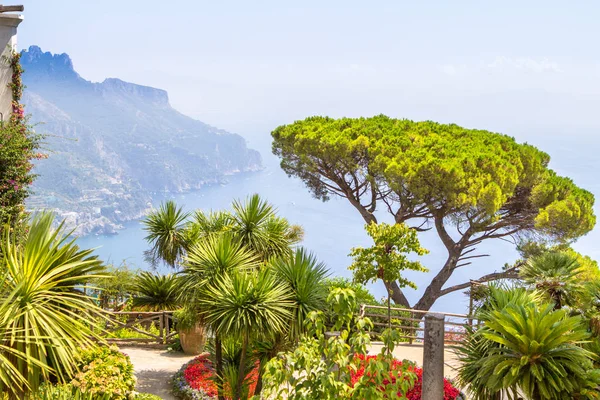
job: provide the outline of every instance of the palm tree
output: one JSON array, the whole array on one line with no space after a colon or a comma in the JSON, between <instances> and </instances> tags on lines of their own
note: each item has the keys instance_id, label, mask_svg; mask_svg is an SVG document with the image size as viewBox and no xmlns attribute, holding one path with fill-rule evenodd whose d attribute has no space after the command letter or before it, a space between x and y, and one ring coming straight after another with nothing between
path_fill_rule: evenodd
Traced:
<instances>
[{"instance_id":1,"label":"palm tree","mask_svg":"<svg viewBox=\"0 0 600 400\"><path fill-rule=\"evenodd\" d=\"M154 274L145 271L137 275L134 282L133 290L139 294L133 300L133 305L142 309L152 311L157 311L172 310L178 307L180 294L179 281L176 276L171 274L163 275Z\"/></svg>"},{"instance_id":2,"label":"palm tree","mask_svg":"<svg viewBox=\"0 0 600 400\"><path fill-rule=\"evenodd\" d=\"M277 282L276 276L266 269L259 272L251 271L236 270L230 274L226 274L214 284L206 287L206 294L200 301L206 320L219 332L224 335L238 336L242 338L242 348L234 398L240 400L242 393L242 387L245 375L247 350L250 336L284 332L288 323L293 305L291 294L285 284Z\"/></svg>"},{"instance_id":3,"label":"palm tree","mask_svg":"<svg viewBox=\"0 0 600 400\"><path fill-rule=\"evenodd\" d=\"M193 213L193 217L188 226L187 232L187 241L190 243L195 243L207 236L223 233L231 230L233 222L233 220L230 213L226 211L213 211L205 212L201 210L197 210Z\"/></svg>"},{"instance_id":4,"label":"palm tree","mask_svg":"<svg viewBox=\"0 0 600 400\"><path fill-rule=\"evenodd\" d=\"M272 261L270 266L278 281L285 283L292 294L294 305L293 314L289 325L288 334L291 340L295 340L301 336L305 331L304 322L311 311L325 310L327 291L326 279L329 272L324 263L319 262L314 255L302 248L299 248L290 255L277 258Z\"/></svg>"},{"instance_id":5,"label":"palm tree","mask_svg":"<svg viewBox=\"0 0 600 400\"><path fill-rule=\"evenodd\" d=\"M145 239L152 244L152 248L145 253L147 259L152 265L156 265L161 261L165 263L169 266L174 267L180 262L189 244L186 240L186 221L189 215L180 208L172 201L168 201L157 210L150 213L144 221L145 229L148 233Z\"/></svg>"},{"instance_id":6,"label":"palm tree","mask_svg":"<svg viewBox=\"0 0 600 400\"><path fill-rule=\"evenodd\" d=\"M18 246L7 228L2 243L1 271L6 275L0 290L1 300L0 328L3 334L2 347L12 349L11 361L18 374L16 380L20 375L27 380L31 389L35 390L42 379L47 380L52 376L60 382L67 382L75 372L75 356L79 348L92 345L97 338L91 329L94 319L102 311L81 290L84 283L93 278L100 278L103 271L103 264L92 254L92 250L81 250L69 236L63 234L63 223L56 229L52 229L53 215L43 213L33 219L26 237ZM8 390L21 396L28 387L21 382ZM1 376L11 372L3 367Z\"/></svg>"},{"instance_id":7,"label":"palm tree","mask_svg":"<svg viewBox=\"0 0 600 400\"><path fill-rule=\"evenodd\" d=\"M580 297L586 293L585 283L578 277L583 270L577 259L565 253L559 252L548 252L528 260L520 270L520 275L525 283L545 294L554 302L556 309L560 309L565 305L573 306Z\"/></svg>"},{"instance_id":8,"label":"palm tree","mask_svg":"<svg viewBox=\"0 0 600 400\"><path fill-rule=\"evenodd\" d=\"M233 202L232 206L233 210L232 216L233 222L231 230L241 243L254 251L265 261L273 257L282 256L290 253L292 246L298 243L302 240L303 234L302 228L296 225L292 225L284 218L277 216L275 208L267 202L261 199L257 193L248 198L243 202L237 200Z\"/></svg>"},{"instance_id":9,"label":"palm tree","mask_svg":"<svg viewBox=\"0 0 600 400\"><path fill-rule=\"evenodd\" d=\"M185 268L182 274L183 290L187 295L186 301L193 304L200 302L205 296L210 295L205 289L213 287L220 279L237 270L256 270L259 265L259 259L255 254L246 248L229 233L207 236L204 240L197 243L191 247L184 263ZM209 322L215 335L216 376L220 394L218 397L222 398L222 387L221 382L223 370L221 337L222 333L217 325Z\"/></svg>"}]
</instances>

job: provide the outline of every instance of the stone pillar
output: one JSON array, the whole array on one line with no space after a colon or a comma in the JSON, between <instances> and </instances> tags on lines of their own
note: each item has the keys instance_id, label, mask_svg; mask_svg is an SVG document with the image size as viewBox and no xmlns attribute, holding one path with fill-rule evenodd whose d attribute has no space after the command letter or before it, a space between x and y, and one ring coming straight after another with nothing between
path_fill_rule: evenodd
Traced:
<instances>
[{"instance_id":1,"label":"stone pillar","mask_svg":"<svg viewBox=\"0 0 600 400\"><path fill-rule=\"evenodd\" d=\"M0 117L3 121L7 121L10 117L12 110L12 94L11 90L8 86L12 79L12 70L10 67L10 61L11 53L17 49L17 26L23 21L23 15L15 14L0 13L0 48L2 52L0 62Z\"/></svg>"},{"instance_id":2,"label":"stone pillar","mask_svg":"<svg viewBox=\"0 0 600 400\"><path fill-rule=\"evenodd\" d=\"M444 396L444 318L443 314L432 313L425 315L424 340L423 369L422 394L422 399L433 400L443 400Z\"/></svg>"}]
</instances>

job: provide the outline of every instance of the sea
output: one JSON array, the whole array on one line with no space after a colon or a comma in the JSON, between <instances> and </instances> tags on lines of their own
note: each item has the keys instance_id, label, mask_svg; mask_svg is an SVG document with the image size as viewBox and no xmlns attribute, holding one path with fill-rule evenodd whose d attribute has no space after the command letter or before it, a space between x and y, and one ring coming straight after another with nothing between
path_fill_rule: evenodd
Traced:
<instances>
[{"instance_id":1,"label":"sea","mask_svg":"<svg viewBox=\"0 0 600 400\"><path fill-rule=\"evenodd\" d=\"M187 210L201 209L210 210L228 209L234 199L242 199L256 192L276 207L280 216L286 217L291 223L302 225L305 233L302 246L311 251L328 266L331 276L353 277L347 266L352 262L348 255L353 247L370 245L370 240L364 230L364 222L355 209L344 199L333 197L326 202L315 199L299 179L288 177L279 166L279 160L270 152L270 142L264 141L250 142L250 146L259 150L263 157L264 170L230 176L226 184L209 186L193 192L174 194L156 199L156 206L166 199L172 199ZM130 221L117 235L92 235L79 238L78 243L85 248L95 248L95 253L108 264L119 265L125 262L130 268L148 270L152 269L144 260L143 252L149 248L143 223L139 221ZM557 151L551 153L559 172L575 178L576 183L596 193L596 198L600 197L600 187L595 173L600 167L596 152L582 144L557 137L544 139L544 143ZM447 285L459 284L495 271L500 271L506 263L514 262L518 257L514 244L499 240L483 243L479 248L479 254L486 254L490 256L475 259L472 265L457 269ZM429 250L429 254L421 258L422 263L429 268L429 272L407 272L405 276L417 284L417 289L405 289L408 299L413 305L419 298L425 288L444 263L446 256L445 250L433 230L420 234L421 244ZM432 308L433 311L467 313L468 297L462 290L439 299ZM594 232L583 239L575 248L593 257L600 258L598 246L600 235L597 227ZM387 295L383 286L379 281L367 285L377 298L383 298ZM158 272L169 273L168 267L160 267ZM596 206L596 215L600 213Z\"/></svg>"}]
</instances>

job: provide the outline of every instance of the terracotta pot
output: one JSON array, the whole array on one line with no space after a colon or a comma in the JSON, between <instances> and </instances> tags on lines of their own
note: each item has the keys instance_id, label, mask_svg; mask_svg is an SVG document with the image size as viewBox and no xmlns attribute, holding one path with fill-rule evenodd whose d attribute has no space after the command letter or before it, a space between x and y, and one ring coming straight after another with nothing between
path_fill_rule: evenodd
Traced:
<instances>
[{"instance_id":1,"label":"terracotta pot","mask_svg":"<svg viewBox=\"0 0 600 400\"><path fill-rule=\"evenodd\" d=\"M192 355L197 355L203 352L206 340L206 334L205 327L198 323L195 327L188 329L181 329L179 332L180 343L185 354Z\"/></svg>"}]
</instances>

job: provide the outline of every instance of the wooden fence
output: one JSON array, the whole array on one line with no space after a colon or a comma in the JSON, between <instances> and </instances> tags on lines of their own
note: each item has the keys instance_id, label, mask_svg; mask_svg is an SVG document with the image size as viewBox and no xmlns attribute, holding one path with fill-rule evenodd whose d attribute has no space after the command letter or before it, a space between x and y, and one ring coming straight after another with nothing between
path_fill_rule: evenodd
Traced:
<instances>
[{"instance_id":1,"label":"wooden fence","mask_svg":"<svg viewBox=\"0 0 600 400\"><path fill-rule=\"evenodd\" d=\"M423 319L426 314L433 312L429 311L391 307L389 319L388 316L388 307L362 304L360 310L360 315L364 317L369 317L372 321L374 326L385 328L390 327L402 330L405 334L400 337L408 340L411 344L415 341L422 340L422 332L424 332L424 326ZM450 343L457 343L463 340L466 335L466 328L480 323L471 316L462 314L434 312L434 313L444 315L445 321L445 342Z\"/></svg>"},{"instance_id":2,"label":"wooden fence","mask_svg":"<svg viewBox=\"0 0 600 400\"><path fill-rule=\"evenodd\" d=\"M117 338L107 335L106 340L114 343L125 342L131 342L154 343L166 344L173 341L178 332L172 330L173 322L173 311L147 312L123 312L105 311L105 331L108 333L116 331L120 329L129 329L143 336L138 338ZM155 332L158 327L158 334L151 332Z\"/></svg>"}]
</instances>

